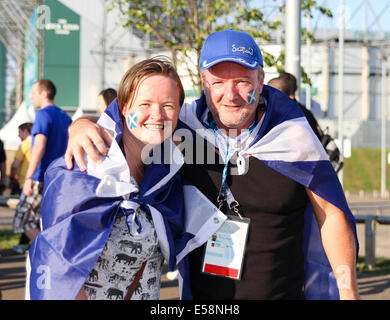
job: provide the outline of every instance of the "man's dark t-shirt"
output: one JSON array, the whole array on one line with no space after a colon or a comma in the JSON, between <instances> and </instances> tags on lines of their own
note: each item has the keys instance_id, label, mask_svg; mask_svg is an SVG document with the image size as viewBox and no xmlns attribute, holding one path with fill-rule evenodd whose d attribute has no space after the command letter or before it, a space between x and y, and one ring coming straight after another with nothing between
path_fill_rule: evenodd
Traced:
<instances>
[{"instance_id":1,"label":"man's dark t-shirt","mask_svg":"<svg viewBox=\"0 0 390 320\"><path fill-rule=\"evenodd\" d=\"M303 299L302 289L304 280L304 261L302 245L304 218L304 211L309 201L303 186L270 168L258 159L251 156L247 175L228 175L227 182L236 200L240 203L244 215L251 220L243 267L242 280L234 280L201 273L201 265L204 253L204 245L189 254L191 277L191 288L194 299ZM183 177L192 183L216 205L222 178L222 171L224 166L216 154L215 164L185 164L181 171ZM236 215L228 209L224 213Z\"/></svg>"}]
</instances>

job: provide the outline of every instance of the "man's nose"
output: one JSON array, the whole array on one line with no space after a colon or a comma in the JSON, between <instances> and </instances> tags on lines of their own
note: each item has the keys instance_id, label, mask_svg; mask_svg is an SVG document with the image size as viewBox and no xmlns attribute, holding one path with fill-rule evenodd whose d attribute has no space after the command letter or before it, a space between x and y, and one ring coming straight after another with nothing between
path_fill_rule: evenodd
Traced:
<instances>
[{"instance_id":1,"label":"man's nose","mask_svg":"<svg viewBox=\"0 0 390 320\"><path fill-rule=\"evenodd\" d=\"M224 93L225 97L232 101L236 99L239 95L238 89L236 85L233 81L227 81L225 84L225 91Z\"/></svg>"}]
</instances>

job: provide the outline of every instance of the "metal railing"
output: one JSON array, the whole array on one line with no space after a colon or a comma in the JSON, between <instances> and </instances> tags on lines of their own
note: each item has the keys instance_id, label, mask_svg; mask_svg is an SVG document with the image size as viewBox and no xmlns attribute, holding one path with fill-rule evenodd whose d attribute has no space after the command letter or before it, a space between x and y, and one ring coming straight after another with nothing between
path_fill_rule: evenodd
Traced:
<instances>
[{"instance_id":1,"label":"metal railing","mask_svg":"<svg viewBox=\"0 0 390 320\"><path fill-rule=\"evenodd\" d=\"M355 205L351 204L353 205L349 205L350 208L353 213L358 215L361 213L359 212L366 211L375 212L375 216L381 216L385 215L382 213L386 210L390 212L390 204L382 204L360 205L362 204Z\"/></svg>"},{"instance_id":2,"label":"metal railing","mask_svg":"<svg viewBox=\"0 0 390 320\"><path fill-rule=\"evenodd\" d=\"M365 266L370 270L375 268L376 254L376 224L390 225L390 215L384 215L383 212L385 210L390 210L390 205L382 204L377 205L350 205L350 208L353 213L357 223L365 223ZM19 202L19 198L13 197L8 197L0 196L0 206L5 206L11 208L15 208L18 202ZM0 225L8 224L12 224L12 221L0 221ZM359 213L363 211L370 211L371 213L366 214Z\"/></svg>"},{"instance_id":3,"label":"metal railing","mask_svg":"<svg viewBox=\"0 0 390 320\"><path fill-rule=\"evenodd\" d=\"M365 223L365 265L370 271L375 267L376 255L376 225L379 224L390 225L390 216L366 215L354 215L357 223Z\"/></svg>"},{"instance_id":4,"label":"metal railing","mask_svg":"<svg viewBox=\"0 0 390 320\"><path fill-rule=\"evenodd\" d=\"M390 214L386 215L385 216L383 212L387 209L390 213L390 204L375 204L371 205L350 205L350 208L353 213L357 223L364 223L365 227L364 231L365 237L364 243L365 253L365 258L364 262L366 267L370 270L375 269L376 259L376 228L377 224L386 225L390 225Z\"/></svg>"},{"instance_id":5,"label":"metal railing","mask_svg":"<svg viewBox=\"0 0 390 320\"><path fill-rule=\"evenodd\" d=\"M19 197L15 196L0 196L0 206L3 207L7 207L13 209L15 209L19 201ZM0 219L0 225L12 225L12 219L10 220Z\"/></svg>"}]
</instances>

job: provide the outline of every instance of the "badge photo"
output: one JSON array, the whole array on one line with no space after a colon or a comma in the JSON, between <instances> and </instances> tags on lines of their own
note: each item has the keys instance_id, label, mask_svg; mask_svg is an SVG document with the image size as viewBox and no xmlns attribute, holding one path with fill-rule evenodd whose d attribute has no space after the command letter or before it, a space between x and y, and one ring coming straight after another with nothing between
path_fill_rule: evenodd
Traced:
<instances>
[{"instance_id":1,"label":"badge photo","mask_svg":"<svg viewBox=\"0 0 390 320\"><path fill-rule=\"evenodd\" d=\"M237 280L241 280L242 266L244 258L246 243L249 230L250 219L227 215L227 219L218 231L213 234L207 242L203 260L201 272L212 275L231 278Z\"/></svg>"}]
</instances>

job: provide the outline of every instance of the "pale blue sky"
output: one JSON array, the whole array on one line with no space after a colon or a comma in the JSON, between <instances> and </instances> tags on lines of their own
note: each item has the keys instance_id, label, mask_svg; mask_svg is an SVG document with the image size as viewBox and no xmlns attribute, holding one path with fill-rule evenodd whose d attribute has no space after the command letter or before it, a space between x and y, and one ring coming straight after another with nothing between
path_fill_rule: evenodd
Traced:
<instances>
[{"instance_id":1,"label":"pale blue sky","mask_svg":"<svg viewBox=\"0 0 390 320\"><path fill-rule=\"evenodd\" d=\"M344 0L346 23L346 29L363 31L367 27L368 31L375 32L381 31L390 32L390 0ZM340 10L340 0L316 0L318 5L326 6L331 9L334 17L331 19L325 18L323 15L315 14L311 21L312 29L318 28L337 29L338 25ZM259 7L268 18L279 15L278 8L284 4L287 0L254 0L250 3L252 7ZM306 27L307 21L304 17L302 20L302 25Z\"/></svg>"},{"instance_id":2,"label":"pale blue sky","mask_svg":"<svg viewBox=\"0 0 390 320\"><path fill-rule=\"evenodd\" d=\"M376 32L381 31L390 32L390 0L344 0L346 23L346 29L353 30L364 30L366 27L369 31ZM322 17L318 20L318 16L313 17L312 22L312 27L323 28L338 28L338 24L340 11L340 0L317 0L317 3L324 6L327 3L332 12L334 17L332 20ZM306 23L303 18L303 25L306 25Z\"/></svg>"}]
</instances>

